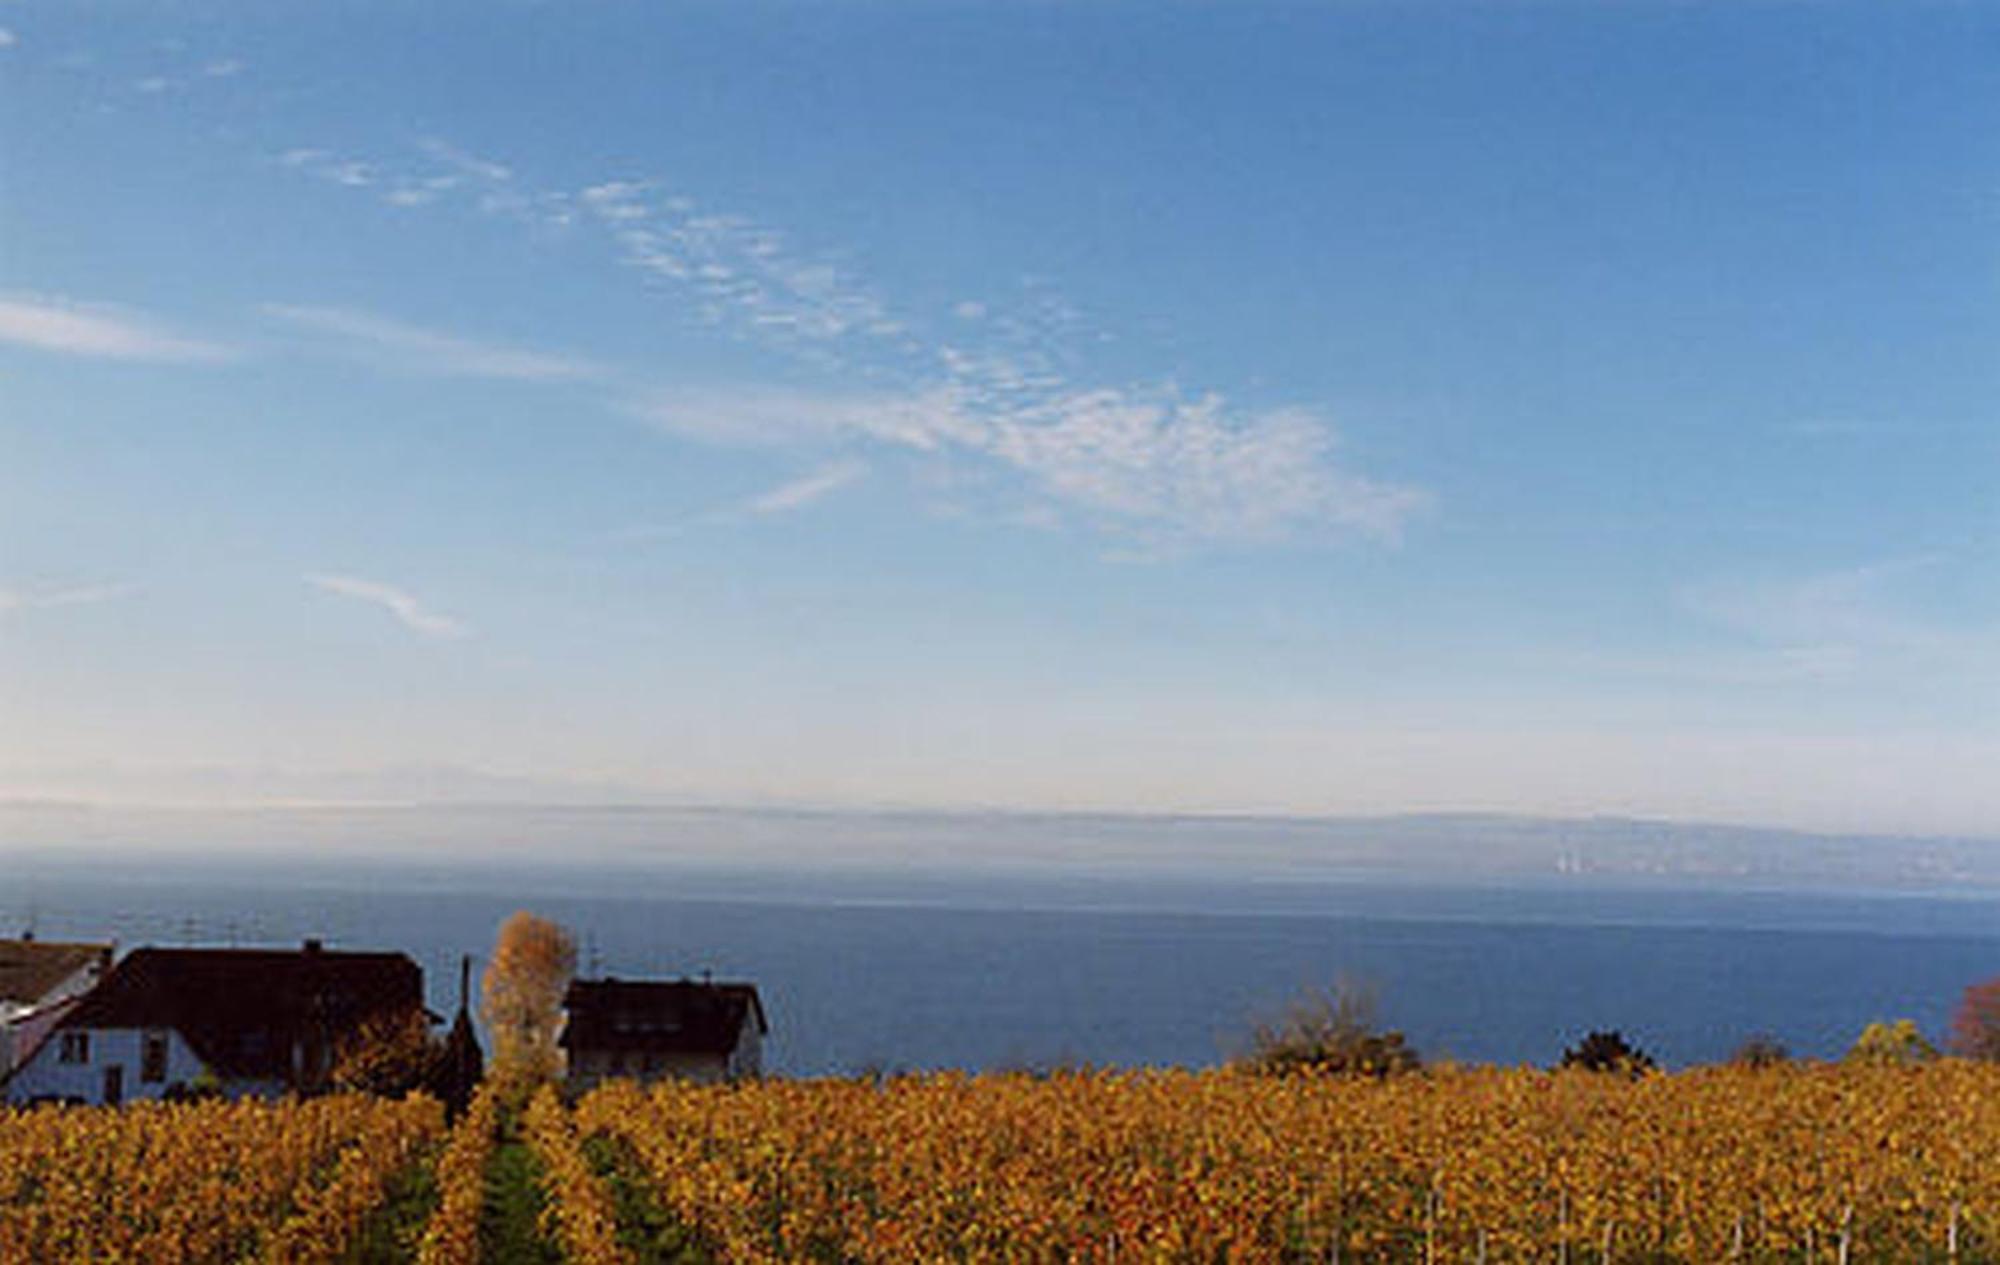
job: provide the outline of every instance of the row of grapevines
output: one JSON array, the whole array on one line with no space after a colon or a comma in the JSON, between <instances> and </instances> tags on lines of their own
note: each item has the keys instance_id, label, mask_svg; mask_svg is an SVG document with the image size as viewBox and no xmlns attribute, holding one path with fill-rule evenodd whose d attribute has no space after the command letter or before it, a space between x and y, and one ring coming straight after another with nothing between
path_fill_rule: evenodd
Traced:
<instances>
[{"instance_id":1,"label":"row of grapevines","mask_svg":"<svg viewBox=\"0 0 2000 1265\"><path fill-rule=\"evenodd\" d=\"M580 1265L627 1265L632 1256L617 1241L616 1211L607 1187L591 1169L579 1145L575 1123L550 1088L544 1087L533 1098L524 1117L527 1136L543 1168L543 1182L548 1198L545 1215L567 1259Z\"/></svg>"},{"instance_id":2,"label":"row of grapevines","mask_svg":"<svg viewBox=\"0 0 2000 1265\"><path fill-rule=\"evenodd\" d=\"M413 1097L369 1117L354 1141L341 1155L328 1180L299 1194L296 1211L267 1238L262 1258L271 1265L328 1265L339 1260L383 1199L391 1177L411 1162L419 1147L443 1133L443 1105L430 1097Z\"/></svg>"},{"instance_id":3,"label":"row of grapevines","mask_svg":"<svg viewBox=\"0 0 2000 1265\"><path fill-rule=\"evenodd\" d=\"M474 1265L478 1258L480 1219L486 1196L486 1171L494 1149L499 1121L498 1105L490 1087L483 1085L458 1123L454 1127L434 1169L440 1200L425 1228L418 1250L418 1265Z\"/></svg>"},{"instance_id":4,"label":"row of grapevines","mask_svg":"<svg viewBox=\"0 0 2000 1265\"><path fill-rule=\"evenodd\" d=\"M885 1082L772 1082L730 1087L608 1085L579 1104L578 1125L626 1138L648 1169L661 1205L736 1261L1079 1260L1573 1259L1648 1260L1989 1258L2000 1243L2000 1067L1950 1060L1916 1069L1804 1065L1771 1069L1714 1068L1641 1078L1480 1068L1374 1082L1306 1076L1273 1079L1234 1072L1123 1072L1049 1077L934 1075Z\"/></svg>"},{"instance_id":5,"label":"row of grapevines","mask_svg":"<svg viewBox=\"0 0 2000 1265\"><path fill-rule=\"evenodd\" d=\"M340 1202L359 1198L365 1159L343 1175L338 1162L345 1148L373 1138L368 1157L377 1160L403 1136L434 1126L435 1104L343 1096L303 1102L138 1103L121 1108L46 1108L0 1112L0 1261L139 1260L163 1264L248 1259L259 1254L269 1233L295 1210L306 1216L319 1198ZM329 1174L339 1193L317 1196L314 1186Z\"/></svg>"}]
</instances>

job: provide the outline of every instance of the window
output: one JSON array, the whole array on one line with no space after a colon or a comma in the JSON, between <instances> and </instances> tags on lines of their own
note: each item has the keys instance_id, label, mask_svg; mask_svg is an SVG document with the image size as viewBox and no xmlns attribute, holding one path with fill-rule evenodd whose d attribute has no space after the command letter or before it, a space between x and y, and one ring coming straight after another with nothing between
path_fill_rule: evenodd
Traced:
<instances>
[{"instance_id":1,"label":"window","mask_svg":"<svg viewBox=\"0 0 2000 1265\"><path fill-rule=\"evenodd\" d=\"M90 1062L90 1034L86 1031L66 1031L61 1034L59 1053L59 1060L64 1063L78 1064Z\"/></svg>"},{"instance_id":2,"label":"window","mask_svg":"<svg viewBox=\"0 0 2000 1265\"><path fill-rule=\"evenodd\" d=\"M169 1047L167 1034L162 1032L148 1032L143 1037L140 1079L146 1083L160 1083L166 1080Z\"/></svg>"}]
</instances>

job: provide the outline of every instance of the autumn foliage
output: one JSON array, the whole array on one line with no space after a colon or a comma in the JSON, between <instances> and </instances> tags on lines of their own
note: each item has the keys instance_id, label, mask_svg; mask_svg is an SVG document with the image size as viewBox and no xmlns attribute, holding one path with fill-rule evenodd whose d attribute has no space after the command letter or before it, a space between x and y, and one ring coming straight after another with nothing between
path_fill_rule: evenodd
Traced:
<instances>
[{"instance_id":1,"label":"autumn foliage","mask_svg":"<svg viewBox=\"0 0 2000 1265\"><path fill-rule=\"evenodd\" d=\"M883 1082L767 1082L729 1087L608 1085L585 1098L574 1112L579 1131L623 1138L647 1169L661 1205L724 1261L1500 1261L1947 1260L1990 1260L2000 1242L2000 1067L1949 1059L1920 1066L1789 1064L1755 1070L1724 1066L1642 1078L1487 1068L1384 1078L1229 1071L906 1077Z\"/></svg>"},{"instance_id":2,"label":"autumn foliage","mask_svg":"<svg viewBox=\"0 0 2000 1265\"><path fill-rule=\"evenodd\" d=\"M400 1096L423 1088L433 1071L438 1054L426 1014L419 1008L401 1012L388 1012L369 1017L337 1044L329 1081L335 1090L373 1093L385 1096Z\"/></svg>"},{"instance_id":3,"label":"autumn foliage","mask_svg":"<svg viewBox=\"0 0 2000 1265\"><path fill-rule=\"evenodd\" d=\"M482 982L482 1015L489 1029L493 1049L487 1072L509 1102L524 1103L535 1087L559 1079L564 1067L559 1044L564 993L574 973L577 953L574 938L560 925L521 910L503 921Z\"/></svg>"},{"instance_id":4,"label":"autumn foliage","mask_svg":"<svg viewBox=\"0 0 2000 1265\"><path fill-rule=\"evenodd\" d=\"M1261 1072L1283 1074L1303 1071L1381 1077L1418 1070L1422 1059L1400 1031L1381 1029L1376 1020L1376 1005L1372 992L1351 983L1338 984L1332 990L1307 992L1275 1019L1255 1023L1252 1030L1250 1053L1245 1065Z\"/></svg>"},{"instance_id":5,"label":"autumn foliage","mask_svg":"<svg viewBox=\"0 0 2000 1265\"><path fill-rule=\"evenodd\" d=\"M1414 1261L1993 1261L2000 1258L2000 1064L1958 1058L1912 1063L1804 1062L1631 1076L1480 1068L1378 1078L1312 1072L1273 1077L1245 1070L910 1076L878 1081L767 1081L725 1086L609 1084L570 1109L544 1090L518 1122L538 1161L547 1235L571 1261L631 1260L625 1207L588 1155L600 1137L679 1242L715 1261L1241 1262ZM384 1200L389 1174L433 1164L439 1201L417 1252L424 1263L476 1260L486 1179L505 1120L493 1094L482 1093L443 1146L439 1104L346 1096L303 1101L0 1111L0 1261L336 1261Z\"/></svg>"},{"instance_id":6,"label":"autumn foliage","mask_svg":"<svg viewBox=\"0 0 2000 1265\"><path fill-rule=\"evenodd\" d=\"M383 1200L386 1181L443 1129L442 1108L428 1097L394 1102L345 1094L302 1102L141 1103L115 1108L0 1110L0 1262L83 1261L180 1262L257 1260L301 1263L338 1261L361 1225Z\"/></svg>"},{"instance_id":7,"label":"autumn foliage","mask_svg":"<svg viewBox=\"0 0 2000 1265\"><path fill-rule=\"evenodd\" d=\"M593 1171L582 1153L575 1120L562 1106L551 1088L545 1086L537 1092L524 1113L525 1132L541 1166L543 1184L550 1196L544 1216L547 1235L562 1246L566 1259L586 1265L622 1265L631 1258L619 1246L614 1202L604 1183Z\"/></svg>"},{"instance_id":8,"label":"autumn foliage","mask_svg":"<svg viewBox=\"0 0 2000 1265\"><path fill-rule=\"evenodd\" d=\"M2000 976L1966 988L1954 1017L1951 1039L1951 1051L1964 1057L2000 1062Z\"/></svg>"},{"instance_id":9,"label":"autumn foliage","mask_svg":"<svg viewBox=\"0 0 2000 1265\"><path fill-rule=\"evenodd\" d=\"M1564 1050L1560 1064L1561 1068L1603 1073L1615 1073L1640 1076L1657 1069L1657 1065L1651 1057L1616 1030L1598 1030L1590 1032L1575 1045Z\"/></svg>"},{"instance_id":10,"label":"autumn foliage","mask_svg":"<svg viewBox=\"0 0 2000 1265\"><path fill-rule=\"evenodd\" d=\"M1906 1066L1924 1063L1936 1059L1939 1053L1912 1020L1905 1018L1892 1021L1879 1021L1867 1025L1844 1057L1847 1062L1880 1066Z\"/></svg>"},{"instance_id":11,"label":"autumn foliage","mask_svg":"<svg viewBox=\"0 0 2000 1265\"><path fill-rule=\"evenodd\" d=\"M486 1172L496 1141L500 1121L496 1101L491 1091L485 1088L474 1096L452 1130L435 1163L434 1177L439 1199L418 1243L417 1265L477 1265L480 1221L486 1195Z\"/></svg>"}]
</instances>

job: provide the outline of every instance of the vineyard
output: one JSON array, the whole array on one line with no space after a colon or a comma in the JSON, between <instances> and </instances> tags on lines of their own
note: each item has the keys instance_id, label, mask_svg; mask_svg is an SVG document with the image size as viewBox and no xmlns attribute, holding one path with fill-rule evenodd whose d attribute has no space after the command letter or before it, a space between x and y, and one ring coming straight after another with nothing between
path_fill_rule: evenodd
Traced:
<instances>
[{"instance_id":1,"label":"vineyard","mask_svg":"<svg viewBox=\"0 0 2000 1265\"><path fill-rule=\"evenodd\" d=\"M1373 1080L1212 1072L1130 1072L754 1083L731 1087L609 1085L568 1106L545 1090L517 1112L484 1097L448 1132L434 1102L333 1098L288 1105L210 1104L0 1112L0 1261L580 1261L584 1262L975 1261L1823 1262L2000 1260L2000 1065L1948 1060L1915 1067L1787 1066L1640 1076L1475 1069Z\"/></svg>"},{"instance_id":2,"label":"vineyard","mask_svg":"<svg viewBox=\"0 0 2000 1265\"><path fill-rule=\"evenodd\" d=\"M260 1260L303 1263L340 1260L383 1201L391 1182L443 1128L442 1108L427 1098L394 1103L349 1096L294 1104L241 1103L189 1105L137 1104L127 1108L0 1111L0 1262L119 1261L163 1263Z\"/></svg>"}]
</instances>

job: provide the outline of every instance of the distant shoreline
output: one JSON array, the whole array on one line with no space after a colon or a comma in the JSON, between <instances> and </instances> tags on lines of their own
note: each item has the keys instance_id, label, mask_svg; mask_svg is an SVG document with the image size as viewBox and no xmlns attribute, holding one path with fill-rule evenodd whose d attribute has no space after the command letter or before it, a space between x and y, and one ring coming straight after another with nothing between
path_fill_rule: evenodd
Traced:
<instances>
[{"instance_id":1,"label":"distant shoreline","mask_svg":"<svg viewBox=\"0 0 2000 1265\"><path fill-rule=\"evenodd\" d=\"M1482 884L1721 891L1902 894L1949 898L1976 891L2000 892L2000 840L1938 836L1836 834L1612 817L1554 818L1467 813L1356 817L1083 813L528 803L147 808L0 800L0 857L49 864L80 856L176 867L224 863L239 869L375 866L458 869L470 862L520 871L544 868L559 854L563 871L798 874L865 885L883 875L954 883L969 879L1034 882Z\"/></svg>"}]
</instances>

